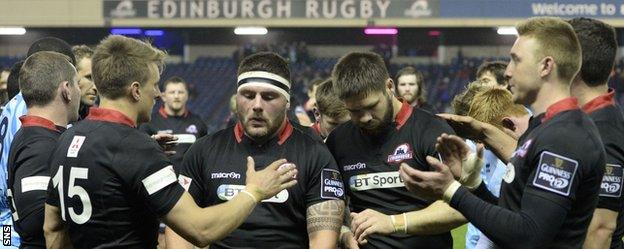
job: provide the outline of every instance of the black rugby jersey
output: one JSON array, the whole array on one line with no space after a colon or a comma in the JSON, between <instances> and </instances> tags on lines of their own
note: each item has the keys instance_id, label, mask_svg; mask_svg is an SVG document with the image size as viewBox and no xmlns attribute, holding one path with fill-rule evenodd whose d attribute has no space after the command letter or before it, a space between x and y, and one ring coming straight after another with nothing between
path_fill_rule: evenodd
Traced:
<instances>
[{"instance_id":1,"label":"black rugby jersey","mask_svg":"<svg viewBox=\"0 0 624 249\"><path fill-rule=\"evenodd\" d=\"M598 204L596 208L605 208L620 213L622 212L623 204L622 190L624 175L624 171L622 167L624 166L624 115L620 106L616 105L614 99L614 91L610 90L609 92L594 99L583 106L582 108L592 119L596 125L601 136L606 153L606 163L605 172L602 180ZM621 220L618 220L616 229L612 237L611 248L622 248L622 237L624 234L624 227Z\"/></svg>"},{"instance_id":2,"label":"black rugby jersey","mask_svg":"<svg viewBox=\"0 0 624 249\"><path fill-rule=\"evenodd\" d=\"M518 142L519 146L512 156L511 162L507 166L507 171L503 178L498 206L488 204L472 194L464 187L460 187L451 200L450 204L465 215L472 223L500 248L581 248L597 202L605 164L605 153L597 128L588 116L579 109L577 100L573 98L566 98L550 106L544 115L537 116L532 122L540 123Z\"/></svg>"},{"instance_id":3,"label":"black rugby jersey","mask_svg":"<svg viewBox=\"0 0 624 249\"><path fill-rule=\"evenodd\" d=\"M189 150L185 156L179 175L180 184L186 188L200 207L206 207L222 203L231 199L245 188L246 156L253 156L256 170L262 170L271 163L282 158L297 166L297 185L280 193L256 206L250 216L234 231L224 239L211 245L209 248L307 248L309 244L307 229L306 212L309 206L328 200L342 200L345 194L341 177L332 156L319 138L312 136L308 128L293 125L287 121L276 136L263 144L258 144L245 135L240 123L198 140Z\"/></svg>"},{"instance_id":4,"label":"black rugby jersey","mask_svg":"<svg viewBox=\"0 0 624 249\"><path fill-rule=\"evenodd\" d=\"M21 237L21 248L45 248L45 240L43 232L44 212L47 186L50 179L49 167L48 163L51 155L64 128L58 127L50 120L36 116L27 115L19 118L23 125L15 136L11 145L8 163L8 193L15 230Z\"/></svg>"},{"instance_id":5,"label":"black rugby jersey","mask_svg":"<svg viewBox=\"0 0 624 249\"><path fill-rule=\"evenodd\" d=\"M161 107L158 112L153 114L150 122L141 125L140 130L145 131L148 135L161 134L171 134L178 137L178 144L175 148L176 154L170 157L174 167L177 167L181 164L184 154L196 139L205 136L207 133L207 127L203 120L198 116L192 113L187 110L182 116L174 116L168 115L163 107Z\"/></svg>"},{"instance_id":6,"label":"black rugby jersey","mask_svg":"<svg viewBox=\"0 0 624 249\"><path fill-rule=\"evenodd\" d=\"M437 137L443 133L454 134L453 130L445 121L426 111L411 107L407 102L403 102L402 106L393 123L381 137L373 137L364 133L351 122L340 125L329 136L326 143L337 162L345 183L348 187L347 191L350 201L351 212L360 212L368 208L390 215L420 210L429 206L432 202L419 197L411 193L405 188L398 171L400 164L404 162L417 169L428 171L433 170L425 160L426 156L438 156L435 147ZM422 236L395 234L385 236L375 235L368 236L368 245L361 248L452 248L452 238L449 232L437 235Z\"/></svg>"},{"instance_id":7,"label":"black rugby jersey","mask_svg":"<svg viewBox=\"0 0 624 249\"><path fill-rule=\"evenodd\" d=\"M166 215L178 201L185 190L177 183L177 178L170 162L156 142L143 132L137 130L133 121L119 111L100 108L92 108L88 117L63 133L51 159L50 170L51 176L46 203L59 207L61 216L68 228L69 235L74 248L157 248L158 218Z\"/></svg>"}]
</instances>

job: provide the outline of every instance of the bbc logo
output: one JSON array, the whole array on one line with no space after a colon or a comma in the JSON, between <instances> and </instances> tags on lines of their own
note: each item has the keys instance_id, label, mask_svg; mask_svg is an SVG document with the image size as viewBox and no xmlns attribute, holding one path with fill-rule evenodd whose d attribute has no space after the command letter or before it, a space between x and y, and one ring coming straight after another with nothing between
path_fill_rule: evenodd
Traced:
<instances>
[{"instance_id":1,"label":"bbc logo","mask_svg":"<svg viewBox=\"0 0 624 249\"><path fill-rule=\"evenodd\" d=\"M2 241L3 246L11 246L11 226L9 225L3 225L2 228L2 234L3 232Z\"/></svg>"}]
</instances>

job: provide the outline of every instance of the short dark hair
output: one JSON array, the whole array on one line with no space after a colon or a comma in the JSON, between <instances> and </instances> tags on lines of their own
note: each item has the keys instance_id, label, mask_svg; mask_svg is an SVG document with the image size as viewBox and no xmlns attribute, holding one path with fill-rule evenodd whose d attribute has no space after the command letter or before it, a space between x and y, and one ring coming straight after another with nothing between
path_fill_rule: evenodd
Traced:
<instances>
[{"instance_id":1,"label":"short dark hair","mask_svg":"<svg viewBox=\"0 0 624 249\"><path fill-rule=\"evenodd\" d=\"M507 80L504 74L508 63L503 61L486 61L481 64L477 70L477 79L484 75L485 73L489 72L494 76L496 80L498 85L505 85L507 84Z\"/></svg>"},{"instance_id":2,"label":"short dark hair","mask_svg":"<svg viewBox=\"0 0 624 249\"><path fill-rule=\"evenodd\" d=\"M568 20L568 22L573 28L579 40L581 46L582 58L582 63L579 75L584 82L590 86L596 86L606 84L611 71L614 66L618 46L617 44L615 28L601 21L594 19L581 17Z\"/></svg>"},{"instance_id":3,"label":"short dark hair","mask_svg":"<svg viewBox=\"0 0 624 249\"><path fill-rule=\"evenodd\" d=\"M277 54L272 52L262 52L253 54L243 59L238 68L237 74L240 75L245 72L258 71L262 71L272 73L280 76L285 79L290 81L290 71L288 62L284 58Z\"/></svg>"},{"instance_id":4,"label":"short dark hair","mask_svg":"<svg viewBox=\"0 0 624 249\"><path fill-rule=\"evenodd\" d=\"M386 81L390 78L383 59L377 54L369 52L353 52L343 56L334 67L332 73L332 80L334 83L334 90L337 96L341 99L357 96L365 96L373 92L384 91Z\"/></svg>"},{"instance_id":5,"label":"short dark hair","mask_svg":"<svg viewBox=\"0 0 624 249\"><path fill-rule=\"evenodd\" d=\"M185 88L187 91L189 90L186 82L184 79L178 76L173 76L164 81L162 85L162 91L165 91L167 86L170 84L183 84Z\"/></svg>"},{"instance_id":6,"label":"short dark hair","mask_svg":"<svg viewBox=\"0 0 624 249\"><path fill-rule=\"evenodd\" d=\"M338 118L349 114L344 103L336 96L333 90L333 84L330 78L327 80L322 82L317 89L315 97L318 110L322 115L326 115L332 118Z\"/></svg>"},{"instance_id":7,"label":"short dark hair","mask_svg":"<svg viewBox=\"0 0 624 249\"><path fill-rule=\"evenodd\" d=\"M60 53L49 51L40 51L28 57L21 68L19 75L19 83L22 94L27 107L38 106L45 106L54 100L58 87L61 82L68 82L71 84L76 84L75 79L76 71L70 61L70 58Z\"/></svg>"},{"instance_id":8,"label":"short dark hair","mask_svg":"<svg viewBox=\"0 0 624 249\"><path fill-rule=\"evenodd\" d=\"M19 81L20 73L21 68L25 60L21 60L13 64L10 71L9 76L7 80L7 88L8 98L11 99L19 93L20 91Z\"/></svg>"},{"instance_id":9,"label":"short dark hair","mask_svg":"<svg viewBox=\"0 0 624 249\"><path fill-rule=\"evenodd\" d=\"M140 82L144 84L149 80L150 74L149 66L153 63L157 65L160 73L163 69L164 63L165 52L153 47L151 44L132 38L116 35L111 35L102 40L96 49L92 59L92 76L99 93L106 98L117 99L126 94L126 87L136 81Z\"/></svg>"},{"instance_id":10,"label":"short dark hair","mask_svg":"<svg viewBox=\"0 0 624 249\"><path fill-rule=\"evenodd\" d=\"M397 96L398 94L398 89L399 77L401 77L405 75L415 75L416 77L417 84L418 88L417 97L418 103L425 103L426 101L426 89L424 85L424 75L422 72L411 66L406 66L398 71L396 76L395 83L395 87L397 91Z\"/></svg>"},{"instance_id":11,"label":"short dark hair","mask_svg":"<svg viewBox=\"0 0 624 249\"><path fill-rule=\"evenodd\" d=\"M42 51L52 51L60 53L65 55L69 57L72 65L76 65L76 59L69 44L63 40L55 37L44 37L34 42L30 47L28 51L27 56L28 57L35 53Z\"/></svg>"}]
</instances>

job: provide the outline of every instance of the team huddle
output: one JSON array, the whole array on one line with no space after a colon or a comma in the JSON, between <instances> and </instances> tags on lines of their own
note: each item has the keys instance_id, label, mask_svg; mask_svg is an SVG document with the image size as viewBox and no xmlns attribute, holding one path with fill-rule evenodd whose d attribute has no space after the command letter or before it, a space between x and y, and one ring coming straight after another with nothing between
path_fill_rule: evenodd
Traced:
<instances>
[{"instance_id":1,"label":"team huddle","mask_svg":"<svg viewBox=\"0 0 624 249\"><path fill-rule=\"evenodd\" d=\"M624 176L624 115L607 83L614 65L617 47L615 29L600 21L587 18L563 19L539 16L517 24L518 36L510 52L510 62L487 62L478 69L477 79L452 101L454 113L436 113L424 98L423 74L408 66L391 78L383 58L374 53L354 52L343 56L334 67L330 78L314 85L314 125L305 127L291 113L291 74L288 61L275 53L265 52L248 55L238 66L232 123L225 128L209 135L204 122L185 107L189 89L183 79L174 76L160 84L166 53L145 42L118 35L107 36L94 50L82 45L72 48L61 39L45 38L33 43L24 62L16 64L9 77L20 87L0 115L2 134L0 166L6 170L5 196L1 218L6 216L20 239L13 243L20 248L157 248L160 223L164 224L166 248L377 248L454 248L450 230L470 222L466 240L466 248L623 248L622 183ZM152 109L160 97L164 106L152 115Z\"/></svg>"}]
</instances>

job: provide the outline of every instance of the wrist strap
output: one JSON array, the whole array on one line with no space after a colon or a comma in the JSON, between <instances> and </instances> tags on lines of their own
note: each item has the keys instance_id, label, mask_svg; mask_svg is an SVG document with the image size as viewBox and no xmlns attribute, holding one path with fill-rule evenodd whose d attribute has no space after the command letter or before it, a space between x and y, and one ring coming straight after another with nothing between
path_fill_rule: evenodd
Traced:
<instances>
[{"instance_id":1,"label":"wrist strap","mask_svg":"<svg viewBox=\"0 0 624 249\"><path fill-rule=\"evenodd\" d=\"M400 232L407 233L407 218L405 213L401 214L402 218L397 219L397 217L395 217L399 215L391 215L390 217L394 228L394 232Z\"/></svg>"},{"instance_id":2,"label":"wrist strap","mask_svg":"<svg viewBox=\"0 0 624 249\"><path fill-rule=\"evenodd\" d=\"M458 190L461 185L459 182L455 181L453 181L447 188L444 193L443 196L443 200L448 203L450 203L451 200L456 191Z\"/></svg>"}]
</instances>

